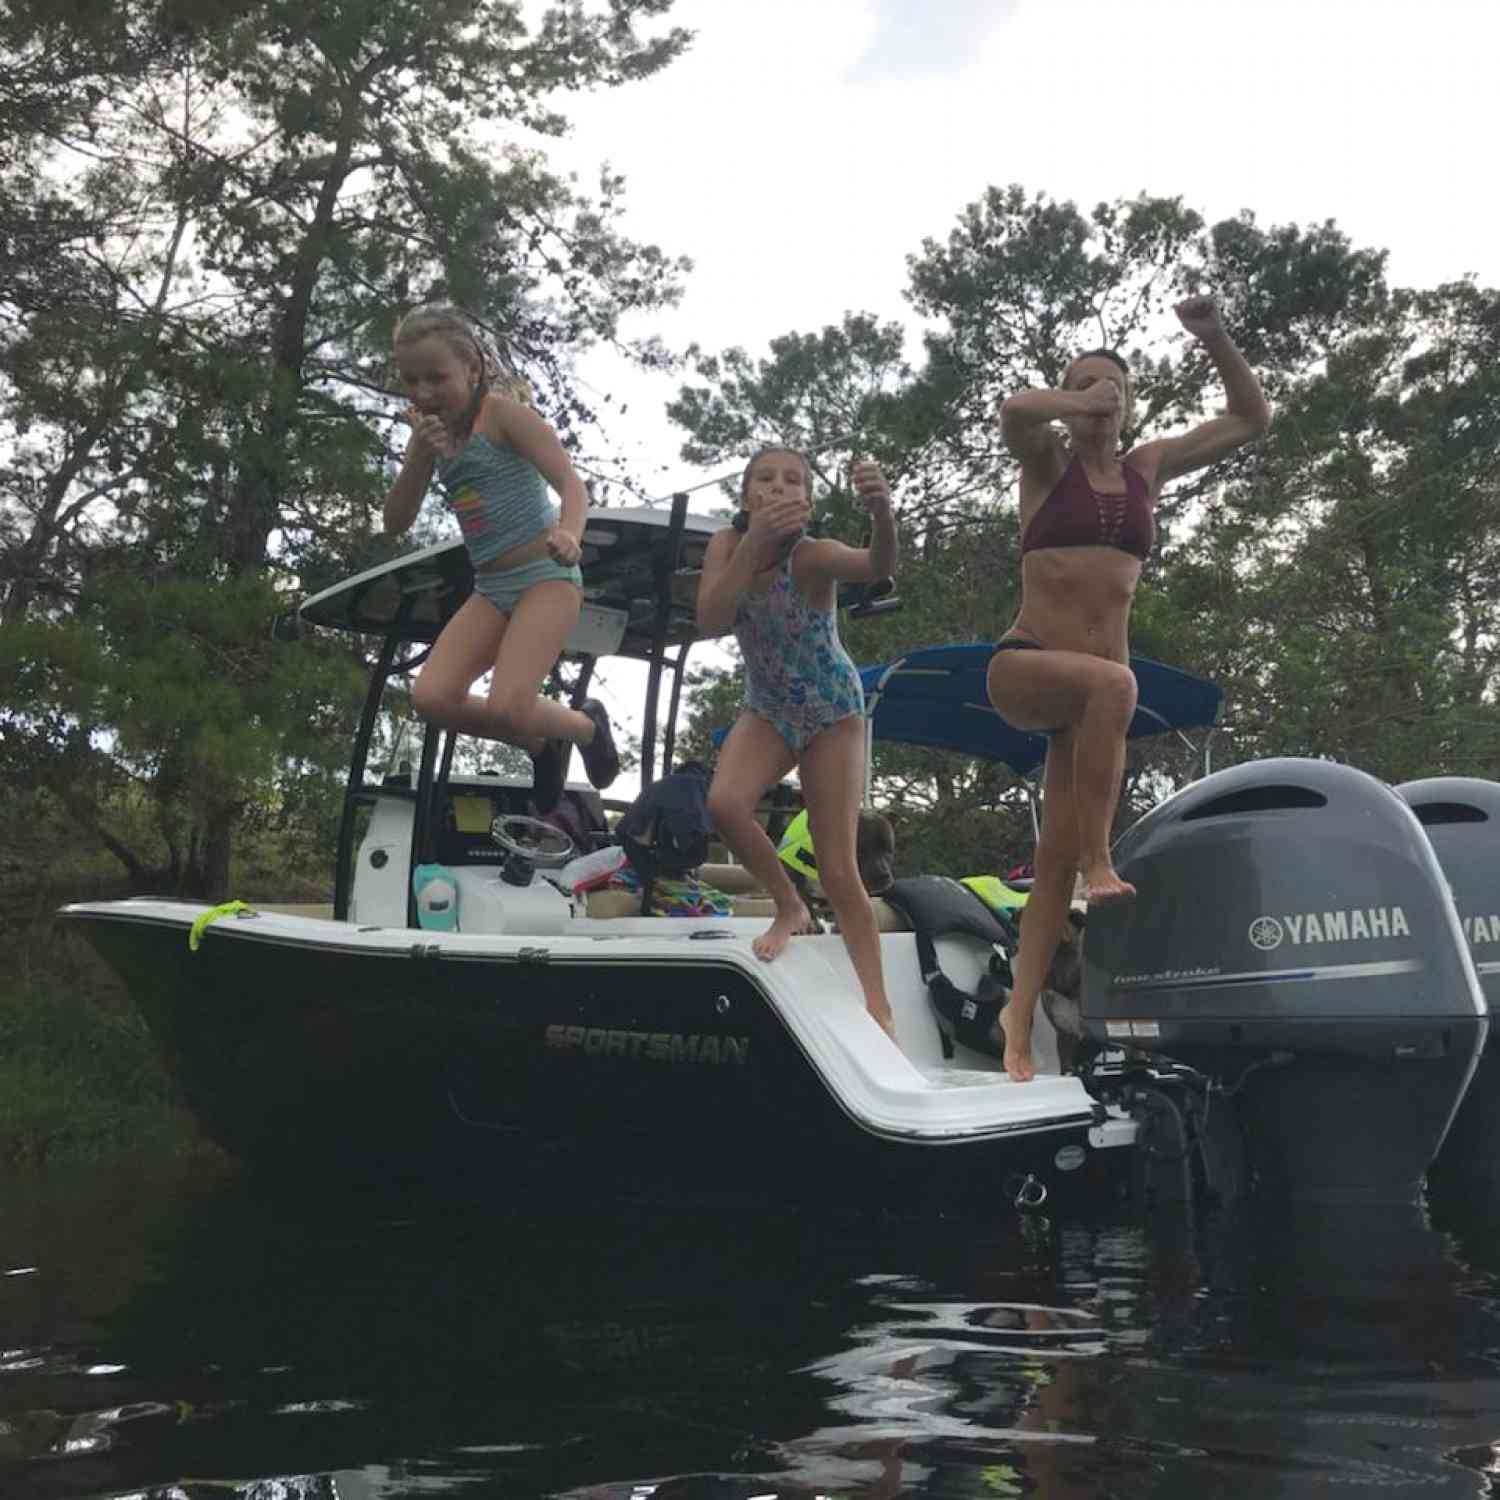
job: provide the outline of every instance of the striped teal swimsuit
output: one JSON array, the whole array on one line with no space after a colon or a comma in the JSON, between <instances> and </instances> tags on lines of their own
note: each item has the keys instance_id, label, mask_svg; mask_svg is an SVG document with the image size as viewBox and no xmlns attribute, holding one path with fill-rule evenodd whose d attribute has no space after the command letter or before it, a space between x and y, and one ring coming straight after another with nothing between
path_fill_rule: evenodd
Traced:
<instances>
[{"instance_id":1,"label":"striped teal swimsuit","mask_svg":"<svg viewBox=\"0 0 1500 1500\"><path fill-rule=\"evenodd\" d=\"M583 586L578 565L564 566L547 558L498 572L481 572L479 566L534 538L558 523L558 512L548 498L546 482L533 464L512 448L475 431L455 457L438 463L437 473L448 507L458 522L475 569L475 588L503 613L510 613L525 590L535 583L557 578Z\"/></svg>"}]
</instances>

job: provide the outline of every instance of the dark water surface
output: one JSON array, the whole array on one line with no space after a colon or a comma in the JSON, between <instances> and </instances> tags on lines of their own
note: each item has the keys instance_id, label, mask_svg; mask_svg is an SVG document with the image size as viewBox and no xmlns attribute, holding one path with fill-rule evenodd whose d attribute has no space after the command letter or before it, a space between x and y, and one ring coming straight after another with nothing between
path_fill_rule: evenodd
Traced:
<instances>
[{"instance_id":1,"label":"dark water surface","mask_svg":"<svg viewBox=\"0 0 1500 1500\"><path fill-rule=\"evenodd\" d=\"M1054 1496L1489 1495L1500 1476L1500 1204L1437 1205L1431 1218L1392 1210L1139 1223L1123 1208L1096 1219L822 1217L729 1198L594 1209L586 1181L572 1212L500 1203L486 1213L337 1196L272 1197L241 1176L113 1166L0 1183L0 1495L6 1500L125 1496L162 1500L588 1495L613 1497L847 1495Z\"/></svg>"}]
</instances>

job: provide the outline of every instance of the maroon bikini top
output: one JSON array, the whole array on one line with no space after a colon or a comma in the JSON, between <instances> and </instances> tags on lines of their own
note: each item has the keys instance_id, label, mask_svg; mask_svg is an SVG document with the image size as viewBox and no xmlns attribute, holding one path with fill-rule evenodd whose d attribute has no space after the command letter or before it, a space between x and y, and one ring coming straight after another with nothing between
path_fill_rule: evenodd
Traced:
<instances>
[{"instance_id":1,"label":"maroon bikini top","mask_svg":"<svg viewBox=\"0 0 1500 1500\"><path fill-rule=\"evenodd\" d=\"M1036 549L1102 545L1113 547L1145 560L1154 544L1154 525L1148 487L1142 475L1123 462L1121 466L1126 488L1121 494L1093 490L1081 461L1075 456L1028 524L1022 540L1022 555Z\"/></svg>"}]
</instances>

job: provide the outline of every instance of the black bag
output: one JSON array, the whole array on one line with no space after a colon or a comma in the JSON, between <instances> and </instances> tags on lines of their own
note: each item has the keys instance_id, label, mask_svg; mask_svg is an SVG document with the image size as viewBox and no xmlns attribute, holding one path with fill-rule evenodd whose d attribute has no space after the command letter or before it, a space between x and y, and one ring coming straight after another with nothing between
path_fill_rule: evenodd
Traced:
<instances>
[{"instance_id":1,"label":"black bag","mask_svg":"<svg viewBox=\"0 0 1500 1500\"><path fill-rule=\"evenodd\" d=\"M946 877L926 875L897 880L885 894L885 899L906 915L913 929L919 964L937 1019L944 1058L953 1058L955 1042L987 1055L1003 1058L1005 1041L997 1023L1014 983L1008 956L1015 948L1018 929L1010 912L996 912L970 887ZM934 942L938 937L957 933L978 939L992 948L987 972L981 975L973 994L960 990L942 971Z\"/></svg>"},{"instance_id":2,"label":"black bag","mask_svg":"<svg viewBox=\"0 0 1500 1500\"><path fill-rule=\"evenodd\" d=\"M708 786L706 777L700 770L683 768L648 786L620 819L615 831L630 863L646 886L658 876L682 877L707 860L711 828L706 805Z\"/></svg>"},{"instance_id":3,"label":"black bag","mask_svg":"<svg viewBox=\"0 0 1500 1500\"><path fill-rule=\"evenodd\" d=\"M981 1053L1000 1058L1004 1056L1004 1038L999 1026L1000 1011L1009 999L1008 970L992 959L990 970L980 976L975 992L971 994L962 991L940 972L928 975L929 997L942 1022L944 1057L951 1056L951 1039Z\"/></svg>"}]
</instances>

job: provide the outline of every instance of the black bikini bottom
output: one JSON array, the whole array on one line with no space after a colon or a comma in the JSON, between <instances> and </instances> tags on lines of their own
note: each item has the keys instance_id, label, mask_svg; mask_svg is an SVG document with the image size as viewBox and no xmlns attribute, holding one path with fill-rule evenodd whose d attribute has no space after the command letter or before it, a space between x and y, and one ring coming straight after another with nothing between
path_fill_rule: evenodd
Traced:
<instances>
[{"instance_id":1,"label":"black bikini bottom","mask_svg":"<svg viewBox=\"0 0 1500 1500\"><path fill-rule=\"evenodd\" d=\"M1043 650L1047 649L1040 643L1023 637L1006 637L995 643L992 655L1011 650ZM1035 732L1049 739L1054 735L1064 732L1062 727L1055 729Z\"/></svg>"}]
</instances>

